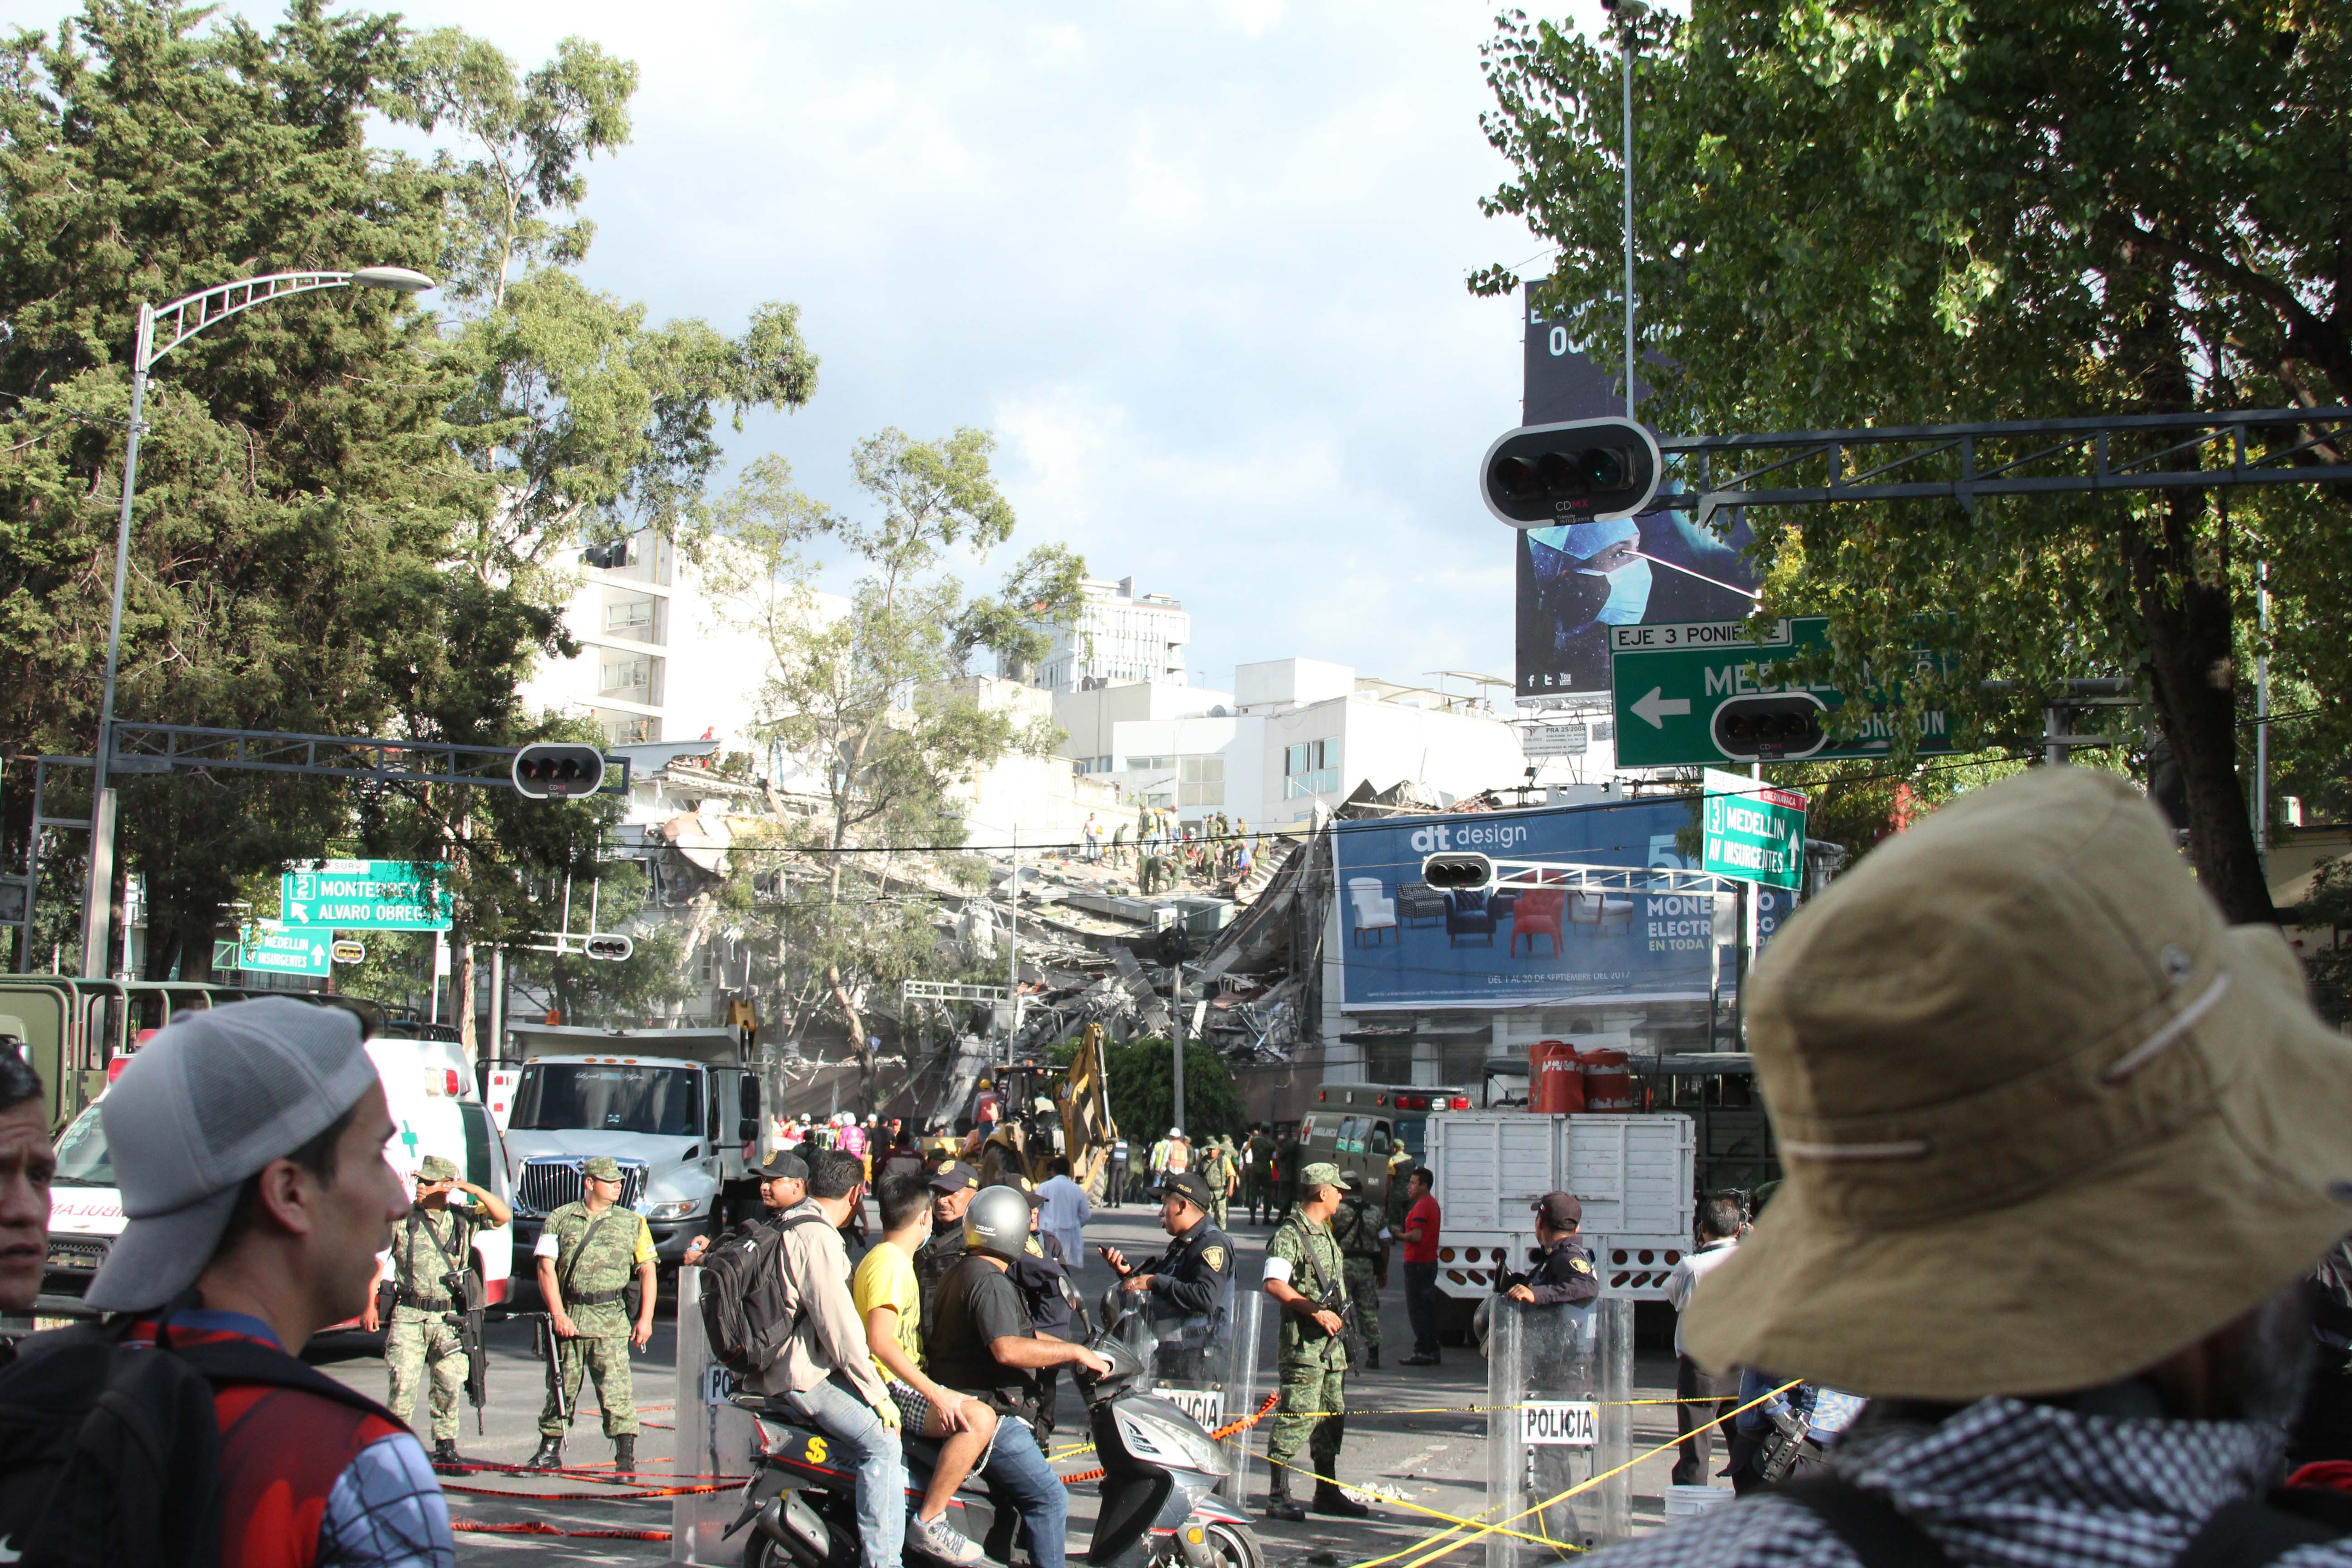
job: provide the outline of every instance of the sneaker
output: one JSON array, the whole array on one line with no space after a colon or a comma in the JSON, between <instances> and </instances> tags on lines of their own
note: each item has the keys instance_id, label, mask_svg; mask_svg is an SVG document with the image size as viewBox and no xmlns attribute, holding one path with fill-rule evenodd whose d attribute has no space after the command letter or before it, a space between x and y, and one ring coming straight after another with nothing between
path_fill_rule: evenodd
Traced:
<instances>
[{"instance_id":1,"label":"sneaker","mask_svg":"<svg viewBox=\"0 0 2352 1568\"><path fill-rule=\"evenodd\" d=\"M1426 1355L1413 1354L1400 1359L1399 1366L1433 1366L1440 1364L1439 1358L1433 1355Z\"/></svg>"},{"instance_id":2,"label":"sneaker","mask_svg":"<svg viewBox=\"0 0 2352 1568\"><path fill-rule=\"evenodd\" d=\"M961 1565L979 1563L984 1556L982 1548L947 1523L943 1513L938 1520L925 1521L910 1516L907 1532L908 1544L914 1549L947 1563Z\"/></svg>"}]
</instances>

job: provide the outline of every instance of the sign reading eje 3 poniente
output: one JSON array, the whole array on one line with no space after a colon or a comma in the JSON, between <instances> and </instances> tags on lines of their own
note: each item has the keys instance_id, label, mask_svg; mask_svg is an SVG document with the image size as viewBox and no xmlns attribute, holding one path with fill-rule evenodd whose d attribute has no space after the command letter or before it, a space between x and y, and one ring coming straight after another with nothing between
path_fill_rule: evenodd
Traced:
<instances>
[{"instance_id":1,"label":"sign reading eje 3 poniente","mask_svg":"<svg viewBox=\"0 0 2352 1568\"><path fill-rule=\"evenodd\" d=\"M1874 714L1855 738L1832 741L1827 718L1853 699L1832 685L1801 682L1782 673L1788 660L1829 646L1827 617L1797 617L1780 621L1759 640L1742 621L1623 626L1611 628L1612 680L1618 764L1630 767L1877 757L1888 752L1895 734L1893 718ZM1918 752L1949 752L1955 748L1946 713L1933 709L1916 716Z\"/></svg>"},{"instance_id":2,"label":"sign reading eje 3 poniente","mask_svg":"<svg viewBox=\"0 0 2352 1568\"><path fill-rule=\"evenodd\" d=\"M1799 886L1803 871L1807 798L1800 793L1764 784L1747 777L1709 769L1703 772L1702 869L1722 877L1790 889Z\"/></svg>"},{"instance_id":3,"label":"sign reading eje 3 poniente","mask_svg":"<svg viewBox=\"0 0 2352 1568\"><path fill-rule=\"evenodd\" d=\"M436 884L434 869L413 862L360 859L329 859L283 873L280 891L286 923L343 930L446 930L450 928L453 900L446 886Z\"/></svg>"}]
</instances>

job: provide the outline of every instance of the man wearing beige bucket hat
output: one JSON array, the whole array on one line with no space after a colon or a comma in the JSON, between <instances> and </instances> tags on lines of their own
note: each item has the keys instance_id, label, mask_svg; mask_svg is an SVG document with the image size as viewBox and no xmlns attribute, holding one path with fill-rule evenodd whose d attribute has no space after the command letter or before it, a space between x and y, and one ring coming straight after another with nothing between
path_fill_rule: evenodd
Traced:
<instances>
[{"instance_id":1,"label":"man wearing beige bucket hat","mask_svg":"<svg viewBox=\"0 0 2352 1568\"><path fill-rule=\"evenodd\" d=\"M1873 1402L1832 1453L1831 1479L1714 1513L1604 1554L1609 1563L1702 1568L1864 1563L2157 1564L2195 1560L2236 1563L2352 1563L2352 1541L2263 1501L2309 1357L2300 1283L2352 1220L2352 1047L2308 1008L2296 962L2274 928L2230 928L2184 866L2157 810L2120 778L2073 768L2043 771L1971 793L1887 844L1786 925L1753 975L1748 1042L1789 1176L1748 1239L1697 1287L1683 1326L1690 1354L1714 1367L1741 1364L1853 1392Z\"/></svg>"}]
</instances>

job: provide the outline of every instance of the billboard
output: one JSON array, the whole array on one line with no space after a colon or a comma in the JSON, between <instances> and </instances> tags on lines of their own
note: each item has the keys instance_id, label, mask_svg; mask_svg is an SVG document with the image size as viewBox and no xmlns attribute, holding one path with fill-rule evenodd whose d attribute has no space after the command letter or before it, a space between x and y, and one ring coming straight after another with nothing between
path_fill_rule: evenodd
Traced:
<instances>
[{"instance_id":1,"label":"billboard","mask_svg":"<svg viewBox=\"0 0 2352 1568\"><path fill-rule=\"evenodd\" d=\"M1516 689L1518 696L1606 699L1610 689L1609 629L1612 626L1744 619L1751 609L1759 577L1745 553L1753 535L1744 519L1726 512L1727 531L1719 534L1698 527L1681 513L1654 512L1626 521L1516 531ZM1612 375L1571 345L1566 327L1538 316L1530 284L1524 297L1523 424L1622 416L1623 398Z\"/></svg>"},{"instance_id":2,"label":"billboard","mask_svg":"<svg viewBox=\"0 0 2352 1568\"><path fill-rule=\"evenodd\" d=\"M1676 847L1696 832L1697 797L1644 803L1337 822L1333 826L1341 969L1340 1007L1345 1012L1447 1008L1525 1008L1591 1000L1704 1001L1710 995L1718 943L1737 940L1729 895L1671 889L1644 871L1697 868ZM1535 859L1594 869L1572 879L1596 885L1440 894L1421 879L1426 855L1469 850L1505 859Z\"/></svg>"}]
</instances>

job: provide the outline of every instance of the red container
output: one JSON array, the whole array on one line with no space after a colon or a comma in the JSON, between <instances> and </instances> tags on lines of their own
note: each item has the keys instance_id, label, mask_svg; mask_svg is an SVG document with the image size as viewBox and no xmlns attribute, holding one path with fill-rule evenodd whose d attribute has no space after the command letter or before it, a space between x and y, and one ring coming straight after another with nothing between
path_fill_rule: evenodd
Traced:
<instances>
[{"instance_id":1,"label":"red container","mask_svg":"<svg viewBox=\"0 0 2352 1568\"><path fill-rule=\"evenodd\" d=\"M1626 1052L1599 1047L1580 1054L1584 1110L1592 1112L1631 1112L1637 1109L1635 1090Z\"/></svg>"},{"instance_id":2,"label":"red container","mask_svg":"<svg viewBox=\"0 0 2352 1568\"><path fill-rule=\"evenodd\" d=\"M1530 1110L1539 1114L1579 1114L1586 1109L1586 1088L1580 1070L1579 1053L1567 1043L1554 1038L1537 1041L1529 1047Z\"/></svg>"}]
</instances>

